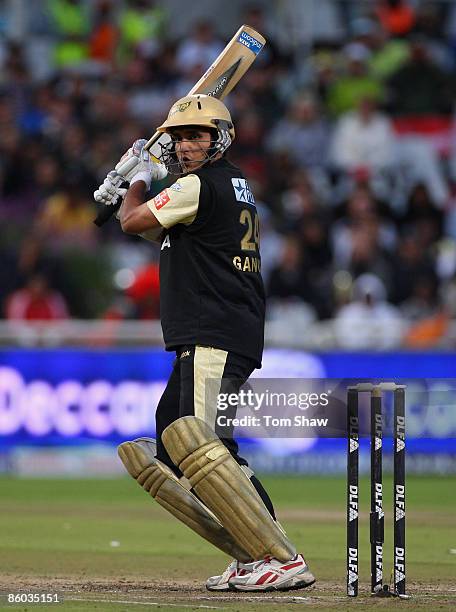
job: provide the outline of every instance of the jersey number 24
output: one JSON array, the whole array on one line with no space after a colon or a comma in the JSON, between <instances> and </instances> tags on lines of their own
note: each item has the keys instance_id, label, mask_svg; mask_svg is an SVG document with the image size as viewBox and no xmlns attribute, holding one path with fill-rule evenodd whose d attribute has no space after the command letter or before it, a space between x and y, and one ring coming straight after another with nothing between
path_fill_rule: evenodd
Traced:
<instances>
[{"instance_id":1,"label":"jersey number 24","mask_svg":"<svg viewBox=\"0 0 456 612\"><path fill-rule=\"evenodd\" d=\"M258 215L255 211L254 215L249 209L243 209L240 214L240 223L246 227L246 230L241 240L241 250L248 251L259 251L259 244L260 240L259 231L259 220Z\"/></svg>"}]
</instances>

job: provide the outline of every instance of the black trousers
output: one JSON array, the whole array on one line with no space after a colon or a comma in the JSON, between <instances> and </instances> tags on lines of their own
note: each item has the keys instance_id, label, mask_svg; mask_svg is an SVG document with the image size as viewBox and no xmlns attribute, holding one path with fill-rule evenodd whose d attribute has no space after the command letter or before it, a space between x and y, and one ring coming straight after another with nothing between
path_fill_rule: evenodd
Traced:
<instances>
[{"instance_id":1,"label":"black trousers","mask_svg":"<svg viewBox=\"0 0 456 612\"><path fill-rule=\"evenodd\" d=\"M214 395L213 391L224 393L237 393L241 385L245 383L255 367L254 362L243 356L216 348L190 345L181 347L177 350L172 372L156 411L157 458L168 466L179 477L183 476L169 456L161 440L162 433L168 425L183 416L196 416L203 419L218 435L237 463L242 466L248 466L247 461L239 455L239 446L232 436L232 429L224 427L221 434L217 425L218 412L216 402L207 400ZM271 500L257 477L253 475L249 478L275 520L275 513ZM223 411L227 416L234 417L236 412L235 406ZM208 389L212 390L209 394Z\"/></svg>"}]
</instances>

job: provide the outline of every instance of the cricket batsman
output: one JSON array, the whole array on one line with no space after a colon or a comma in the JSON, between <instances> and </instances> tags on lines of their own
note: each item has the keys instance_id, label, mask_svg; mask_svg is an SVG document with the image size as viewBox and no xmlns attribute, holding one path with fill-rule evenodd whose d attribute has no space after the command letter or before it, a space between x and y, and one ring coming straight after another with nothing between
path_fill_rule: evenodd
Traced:
<instances>
[{"instance_id":1,"label":"cricket batsman","mask_svg":"<svg viewBox=\"0 0 456 612\"><path fill-rule=\"evenodd\" d=\"M304 588L316 582L303 556L299 554L277 521L271 500L258 479L238 452L238 445L230 432L217 436L217 403L214 397L208 400L207 381L215 382L216 391L237 392L255 368L261 367L264 331L265 299L260 269L259 222L254 197L241 171L227 160L225 154L236 135L229 111L221 101L213 97L199 94L185 96L171 107L168 118L157 130L171 136L157 163L144 148L145 140L136 141L120 161L134 156L138 162L125 177L113 170L93 196L108 207L122 200L118 215L123 231L160 242L160 313L166 349L176 354L171 375L156 411L156 440L142 438L120 444L119 455L129 473L159 504L201 536L234 559L221 575L210 577L205 585L210 591L265 591ZM164 178L168 172L179 176L175 182L152 199L145 197L152 181Z\"/></svg>"}]
</instances>

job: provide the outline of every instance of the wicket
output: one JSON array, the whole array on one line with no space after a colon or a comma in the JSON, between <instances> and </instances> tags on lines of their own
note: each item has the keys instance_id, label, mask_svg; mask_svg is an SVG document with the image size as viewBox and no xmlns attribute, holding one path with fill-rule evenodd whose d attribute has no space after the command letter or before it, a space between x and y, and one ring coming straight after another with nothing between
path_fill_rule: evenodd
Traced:
<instances>
[{"instance_id":1,"label":"wicket","mask_svg":"<svg viewBox=\"0 0 456 612\"><path fill-rule=\"evenodd\" d=\"M370 451L371 463L370 518L371 574L371 594L379 596L393 596L406 597L405 590L406 571L405 565L405 386L392 383L361 383L347 388L348 461L347 466L347 596L354 597L358 596L359 569L358 523L359 507L359 441L360 433L358 404L359 392L371 392L370 412ZM394 506L393 510L394 532L394 554L393 577L394 587L391 592L388 585L383 583L383 560L384 526L382 468L383 450L383 430L382 391L392 391L394 399L393 434L394 444Z\"/></svg>"}]
</instances>

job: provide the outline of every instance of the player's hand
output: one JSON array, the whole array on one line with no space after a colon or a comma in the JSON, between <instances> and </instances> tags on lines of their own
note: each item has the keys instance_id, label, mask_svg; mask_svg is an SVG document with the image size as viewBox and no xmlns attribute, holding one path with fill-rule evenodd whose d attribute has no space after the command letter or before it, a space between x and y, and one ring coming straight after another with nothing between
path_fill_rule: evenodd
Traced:
<instances>
[{"instance_id":1,"label":"player's hand","mask_svg":"<svg viewBox=\"0 0 456 612\"><path fill-rule=\"evenodd\" d=\"M145 139L139 139L133 143L132 147L124 154L118 164L116 165L115 170L127 180L131 185L140 180L145 182L147 189L149 189L150 185L153 180L160 180L166 177L168 173L166 167L155 158L151 157L149 152L143 148L147 142Z\"/></svg>"},{"instance_id":2,"label":"player's hand","mask_svg":"<svg viewBox=\"0 0 456 612\"><path fill-rule=\"evenodd\" d=\"M127 192L130 183L124 177L114 170L109 172L105 180L94 193L94 197L95 201L108 206L120 204L123 200Z\"/></svg>"}]
</instances>

